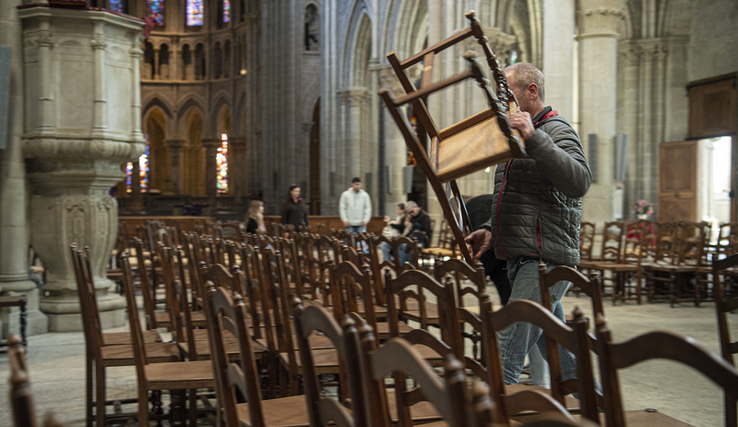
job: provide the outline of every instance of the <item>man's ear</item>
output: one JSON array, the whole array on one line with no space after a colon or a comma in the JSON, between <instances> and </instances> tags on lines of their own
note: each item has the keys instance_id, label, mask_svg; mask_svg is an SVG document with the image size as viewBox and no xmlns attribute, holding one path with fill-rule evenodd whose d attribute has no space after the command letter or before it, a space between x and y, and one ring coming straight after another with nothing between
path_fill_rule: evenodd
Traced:
<instances>
[{"instance_id":1,"label":"man's ear","mask_svg":"<svg viewBox=\"0 0 738 427\"><path fill-rule=\"evenodd\" d=\"M538 94L538 88L536 84L535 83L531 83L527 88L526 93L530 98L531 99L533 99L537 98Z\"/></svg>"}]
</instances>

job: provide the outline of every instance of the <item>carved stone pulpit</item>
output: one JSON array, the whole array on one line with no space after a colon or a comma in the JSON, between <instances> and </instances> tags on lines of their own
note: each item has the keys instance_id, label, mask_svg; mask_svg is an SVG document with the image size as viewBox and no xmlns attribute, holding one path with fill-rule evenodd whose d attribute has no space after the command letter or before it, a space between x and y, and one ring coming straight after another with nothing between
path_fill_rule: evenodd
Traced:
<instances>
[{"instance_id":1,"label":"carved stone pulpit","mask_svg":"<svg viewBox=\"0 0 738 427\"><path fill-rule=\"evenodd\" d=\"M144 24L142 20L99 10L53 8L46 4L19 6L18 14L23 23L24 69L26 109L25 113L24 154L29 160L28 176L31 187L31 243L47 270L46 296L40 300L40 309L48 315L50 332L82 330L77 284L69 248L71 243L91 248L93 276L103 327L123 326L125 299L107 291L113 284L106 276L106 268L116 241L118 214L117 202L110 194L110 189L124 178L120 165L127 161L135 161L145 148L141 130L140 79L141 35Z\"/></svg>"}]
</instances>

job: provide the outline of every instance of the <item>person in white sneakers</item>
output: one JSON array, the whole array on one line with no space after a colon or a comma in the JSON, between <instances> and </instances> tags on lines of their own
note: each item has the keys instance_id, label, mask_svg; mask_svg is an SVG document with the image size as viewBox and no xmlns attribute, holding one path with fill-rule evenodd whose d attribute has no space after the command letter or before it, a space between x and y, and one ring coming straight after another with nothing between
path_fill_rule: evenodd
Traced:
<instances>
[{"instance_id":1,"label":"person in white sneakers","mask_svg":"<svg viewBox=\"0 0 738 427\"><path fill-rule=\"evenodd\" d=\"M370 197L367 192L361 189L362 185L359 177L353 178L351 187L342 193L340 200L339 207L340 218L347 230L353 233L361 233L366 232L366 226L370 220L372 210Z\"/></svg>"}]
</instances>

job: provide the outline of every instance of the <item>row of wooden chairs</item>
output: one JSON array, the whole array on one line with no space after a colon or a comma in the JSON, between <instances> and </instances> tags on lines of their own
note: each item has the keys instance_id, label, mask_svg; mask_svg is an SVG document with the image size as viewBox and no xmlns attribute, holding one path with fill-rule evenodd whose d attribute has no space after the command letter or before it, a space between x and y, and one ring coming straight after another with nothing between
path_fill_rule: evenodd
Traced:
<instances>
[{"instance_id":1,"label":"row of wooden chairs","mask_svg":"<svg viewBox=\"0 0 738 427\"><path fill-rule=\"evenodd\" d=\"M738 232L738 224L722 224L716 245L711 243L711 224L704 222L658 223L647 221L639 221L628 223L614 221L604 224L599 255L594 255L596 228L595 224L583 222L580 234L581 269L601 279L605 287L609 288L612 302L633 300L640 304L645 293L648 303L664 298L673 306L681 302L692 301L697 307L703 301L712 299L711 260L723 258L735 252L738 248L734 234Z\"/></svg>"},{"instance_id":2,"label":"row of wooden chairs","mask_svg":"<svg viewBox=\"0 0 738 427\"><path fill-rule=\"evenodd\" d=\"M195 361L212 358L219 347L213 342L214 333L202 334L187 313L201 312L204 319L203 325L212 326L212 316L208 314L207 292L212 288L226 288L231 298L240 295L250 327L249 343L262 345L255 355L261 366L271 366L268 391L285 399L307 387L304 356L295 349L300 346L298 325L292 326L290 293L295 293L305 304L330 310L335 321L343 321L357 312L377 337L381 332L381 320L386 320L386 339L431 344L436 353L434 357L425 352L421 354L430 366L447 365L446 355L451 354L471 372L491 385L497 380L491 399L499 410L515 415L521 398L505 397L518 395L501 383L502 377L491 372L499 363L490 362L496 348L491 322L503 329L508 315L493 323L495 313L519 312L531 314L536 310L528 308L495 312L483 300L484 282L472 286L470 291L461 295L458 277L462 276L463 263L449 263L446 272L435 278L407 266L386 265L377 271L376 245L370 244L369 255L344 245L339 240L299 232L296 239L273 239L262 235L257 246L180 232L181 247L165 246L166 236L156 246L155 253L161 262L168 314L178 344L191 343L196 353L180 351L180 358ZM330 372L323 364L317 372L336 374L343 403L351 401L352 387L341 367L335 344L330 345L324 343L312 346L311 355L334 354ZM572 406L563 398L574 389L556 376L556 369L552 368L552 383L557 385L543 408ZM466 357L458 324L465 322L464 330L476 328L481 341L481 354ZM603 313L596 286L587 286L587 277L567 278L592 295L594 313ZM462 310L462 296L473 292L482 307L479 315ZM129 310L135 309L132 271L124 267L125 289L129 299ZM197 417L196 394L193 390L190 394L190 417ZM547 332L554 340L558 337L570 346L576 341L556 332ZM228 360L244 357L241 343L236 350L228 352ZM422 328L401 330L401 323L418 322ZM440 330L440 341L426 331L433 325ZM395 381L395 393L403 394L404 381ZM204 341L211 350L207 356L201 355L199 349ZM182 406L183 395L175 393L172 401ZM427 304L428 294L436 295L437 304ZM143 280L141 288L146 306L146 296L155 294L144 289ZM408 402L413 402L418 392L409 391ZM147 316L155 318L157 313L146 307ZM504 420L502 412L490 419ZM135 339L118 345L136 345ZM230 330L231 348L236 335ZM196 390L201 384L185 383ZM147 393L139 398L139 403L149 397ZM139 405L139 413L142 406L148 411L148 403ZM218 374L213 379L217 391ZM538 319L541 315L532 314L529 318ZM587 401L596 402L599 398L593 397ZM576 407L586 408L584 401ZM554 344L549 354L558 349ZM143 345L145 355L150 350Z\"/></svg>"}]
</instances>

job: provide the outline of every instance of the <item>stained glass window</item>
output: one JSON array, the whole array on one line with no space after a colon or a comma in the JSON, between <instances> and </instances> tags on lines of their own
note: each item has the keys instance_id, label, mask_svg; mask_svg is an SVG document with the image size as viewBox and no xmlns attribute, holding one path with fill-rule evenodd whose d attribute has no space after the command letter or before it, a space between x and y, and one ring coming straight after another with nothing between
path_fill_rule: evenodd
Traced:
<instances>
[{"instance_id":1,"label":"stained glass window","mask_svg":"<svg viewBox=\"0 0 738 427\"><path fill-rule=\"evenodd\" d=\"M153 17L155 22L159 26L164 26L164 0L147 0L148 10L148 15Z\"/></svg>"},{"instance_id":2,"label":"stained glass window","mask_svg":"<svg viewBox=\"0 0 738 427\"><path fill-rule=\"evenodd\" d=\"M139 177L138 181L142 192L147 192L149 181L149 166L150 168L149 155L150 151L148 135L145 135L146 142L145 151L139 158ZM131 193L131 189L133 170L133 162L126 163L126 191Z\"/></svg>"},{"instance_id":3,"label":"stained glass window","mask_svg":"<svg viewBox=\"0 0 738 427\"><path fill-rule=\"evenodd\" d=\"M223 0L223 22L227 24L230 20L230 15L231 7L230 0Z\"/></svg>"},{"instance_id":4,"label":"stained glass window","mask_svg":"<svg viewBox=\"0 0 738 427\"><path fill-rule=\"evenodd\" d=\"M113 11L121 13L125 13L124 8L124 0L109 0L109 9Z\"/></svg>"},{"instance_id":5,"label":"stained glass window","mask_svg":"<svg viewBox=\"0 0 738 427\"><path fill-rule=\"evenodd\" d=\"M222 144L217 151L216 164L217 162L217 189L218 193L226 193L230 190L228 186L229 182L228 155L228 136L224 132L221 137Z\"/></svg>"},{"instance_id":6,"label":"stained glass window","mask_svg":"<svg viewBox=\"0 0 738 427\"><path fill-rule=\"evenodd\" d=\"M203 26L203 17L204 7L203 0L187 0L187 7L186 11L187 17L187 26Z\"/></svg>"}]
</instances>

